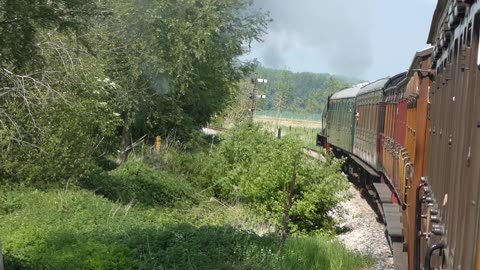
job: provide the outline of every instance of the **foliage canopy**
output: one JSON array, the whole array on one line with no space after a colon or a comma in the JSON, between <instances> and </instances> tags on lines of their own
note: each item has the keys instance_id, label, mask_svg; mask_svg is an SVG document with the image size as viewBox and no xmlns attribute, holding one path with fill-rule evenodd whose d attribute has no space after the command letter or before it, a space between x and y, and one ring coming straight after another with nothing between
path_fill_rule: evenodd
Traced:
<instances>
[{"instance_id":1,"label":"foliage canopy","mask_svg":"<svg viewBox=\"0 0 480 270\"><path fill-rule=\"evenodd\" d=\"M194 138L197 130L225 107L237 87L237 83L251 68L250 63L241 63L237 58L247 52L249 42L260 40L269 20L267 14L253 9L249 0L198 1L110 0L95 1L61 0L10 1L0 0L0 150L0 175L2 180L35 183L63 182L85 177L94 171L98 162L119 151L121 160L125 161L135 142L141 138L151 140L158 135L173 134L178 140L187 141Z\"/></svg>"}]
</instances>

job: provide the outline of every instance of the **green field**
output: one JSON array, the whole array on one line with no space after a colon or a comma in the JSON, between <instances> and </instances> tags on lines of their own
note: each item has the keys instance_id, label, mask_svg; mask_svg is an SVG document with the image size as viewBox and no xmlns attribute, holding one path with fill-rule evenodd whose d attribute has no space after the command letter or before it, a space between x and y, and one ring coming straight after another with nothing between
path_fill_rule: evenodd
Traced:
<instances>
[{"instance_id":1,"label":"green field","mask_svg":"<svg viewBox=\"0 0 480 270\"><path fill-rule=\"evenodd\" d=\"M285 112L280 113L279 118L293 119L304 120L317 121L321 121L322 115L320 114L299 113L292 112L287 111ZM257 112L256 110L256 115L261 116L274 117L276 118L278 113L276 112L278 111L270 110L258 110Z\"/></svg>"}]
</instances>

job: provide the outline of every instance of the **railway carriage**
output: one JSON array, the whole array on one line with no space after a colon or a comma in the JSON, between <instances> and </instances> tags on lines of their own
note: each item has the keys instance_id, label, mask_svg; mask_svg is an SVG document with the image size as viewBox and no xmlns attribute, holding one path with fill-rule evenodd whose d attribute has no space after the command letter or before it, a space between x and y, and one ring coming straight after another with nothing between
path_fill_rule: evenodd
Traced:
<instances>
[{"instance_id":1,"label":"railway carriage","mask_svg":"<svg viewBox=\"0 0 480 270\"><path fill-rule=\"evenodd\" d=\"M380 106L383 99L383 89L385 85L389 80L388 78L384 78L371 83L361 88L357 95L356 105L357 119L357 125L354 131L354 141L353 154L364 161L376 171L381 171L381 166L379 161L380 155L379 156L380 135L382 127L380 117Z\"/></svg>"},{"instance_id":2,"label":"railway carriage","mask_svg":"<svg viewBox=\"0 0 480 270\"><path fill-rule=\"evenodd\" d=\"M327 126L329 127L327 136L329 142L337 148L347 152L352 152L353 148L353 133L355 126L355 116L356 96L360 89L359 87L353 87L341 91L332 95L328 101L328 110L326 122Z\"/></svg>"}]
</instances>

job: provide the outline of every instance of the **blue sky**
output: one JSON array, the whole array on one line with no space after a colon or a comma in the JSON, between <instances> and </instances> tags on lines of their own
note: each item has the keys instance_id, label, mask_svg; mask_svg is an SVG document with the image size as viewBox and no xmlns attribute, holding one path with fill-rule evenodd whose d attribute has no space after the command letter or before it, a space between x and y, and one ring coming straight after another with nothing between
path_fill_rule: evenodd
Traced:
<instances>
[{"instance_id":1,"label":"blue sky","mask_svg":"<svg viewBox=\"0 0 480 270\"><path fill-rule=\"evenodd\" d=\"M321 73L328 73L351 76L365 80L372 80L387 76L391 76L406 70L411 63L414 53L427 47L426 42L432 17L436 4L436 0L318 0L255 0L254 7L270 11L270 15L274 21L269 25L268 33L264 38L264 43L253 44L251 53L245 57L250 58L256 58L265 66L275 68L285 68L298 72L305 71Z\"/></svg>"}]
</instances>

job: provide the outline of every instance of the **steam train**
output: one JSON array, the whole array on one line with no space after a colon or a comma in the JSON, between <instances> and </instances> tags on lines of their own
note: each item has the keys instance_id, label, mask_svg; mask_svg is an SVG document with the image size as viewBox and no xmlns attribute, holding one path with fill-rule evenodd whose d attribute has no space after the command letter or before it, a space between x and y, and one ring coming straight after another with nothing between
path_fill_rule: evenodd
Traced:
<instances>
[{"instance_id":1,"label":"steam train","mask_svg":"<svg viewBox=\"0 0 480 270\"><path fill-rule=\"evenodd\" d=\"M480 45L480 1L456 0L439 0L434 13L427 42L432 46L416 53L408 71L364 85L343 90L329 97L322 120L323 128L317 136L317 143L339 155L347 158L346 166L351 175L356 177L360 184L366 188L377 203L381 217L386 225L386 231L394 256L396 269L475 269L480 270Z\"/></svg>"}]
</instances>

